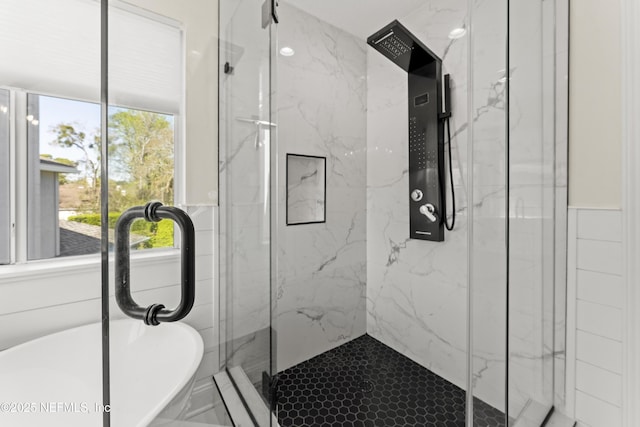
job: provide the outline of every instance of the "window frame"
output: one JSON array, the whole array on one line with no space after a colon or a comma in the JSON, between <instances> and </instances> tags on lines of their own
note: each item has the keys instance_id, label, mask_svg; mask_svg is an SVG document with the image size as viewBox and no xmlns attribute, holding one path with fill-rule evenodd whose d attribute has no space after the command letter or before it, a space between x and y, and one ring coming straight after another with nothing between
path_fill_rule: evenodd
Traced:
<instances>
[{"instance_id":1,"label":"window frame","mask_svg":"<svg viewBox=\"0 0 640 427\"><path fill-rule=\"evenodd\" d=\"M96 104L97 100L74 98L59 93L39 92L8 86L0 85L0 89L9 91L9 170L10 181L9 196L10 218L10 255L9 264L0 264L0 270L14 270L16 265L49 264L54 268L58 266L71 265L93 264L100 257L101 253L28 260L28 155L27 100L29 95L52 97ZM109 105L113 107L149 111L160 114L173 116L174 160L174 191L173 204L179 206L184 198L184 188L186 168L184 164L185 140L183 133L183 114L163 111L159 109L152 110L131 105ZM175 247L155 248L134 253L133 258L162 257L176 253L180 250ZM180 106L184 105L183 99ZM23 126L17 125L24 122Z\"/></svg>"}]
</instances>

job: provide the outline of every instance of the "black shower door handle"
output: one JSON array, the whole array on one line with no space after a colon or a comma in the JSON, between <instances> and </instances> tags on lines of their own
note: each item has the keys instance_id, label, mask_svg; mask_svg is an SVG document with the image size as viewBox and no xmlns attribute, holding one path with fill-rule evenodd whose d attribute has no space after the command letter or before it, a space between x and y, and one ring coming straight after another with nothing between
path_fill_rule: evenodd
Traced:
<instances>
[{"instance_id":1,"label":"black shower door handle","mask_svg":"<svg viewBox=\"0 0 640 427\"><path fill-rule=\"evenodd\" d=\"M159 202L151 202L143 206L132 207L124 212L117 221L115 229L115 291L117 304L126 315L133 318L143 320L145 324L155 326L162 322L172 322L180 320L189 314L194 304L195 296L195 235L193 223L188 215L180 208L164 206ZM177 223L181 230L181 301L174 310L167 310L163 304L153 304L145 308L138 305L131 296L130 269L130 229L132 222L141 217L150 222L158 222L163 219L170 219Z\"/></svg>"}]
</instances>

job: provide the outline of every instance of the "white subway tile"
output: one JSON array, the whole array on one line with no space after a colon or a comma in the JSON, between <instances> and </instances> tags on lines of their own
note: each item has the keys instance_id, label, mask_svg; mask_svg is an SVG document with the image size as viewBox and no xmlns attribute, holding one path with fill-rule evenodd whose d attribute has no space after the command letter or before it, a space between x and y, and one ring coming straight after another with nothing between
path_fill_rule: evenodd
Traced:
<instances>
[{"instance_id":1,"label":"white subway tile","mask_svg":"<svg viewBox=\"0 0 640 427\"><path fill-rule=\"evenodd\" d=\"M579 239L585 239L609 241L621 242L622 238L622 218L621 211L617 210L604 210L580 209L578 212L578 229L577 234Z\"/></svg>"},{"instance_id":2,"label":"white subway tile","mask_svg":"<svg viewBox=\"0 0 640 427\"><path fill-rule=\"evenodd\" d=\"M180 264L179 253L176 251L173 255L167 258L136 260L132 259L130 271L130 283L132 292L141 291L168 286L180 283ZM110 296L115 295L115 279L114 264L111 262L110 279Z\"/></svg>"},{"instance_id":3,"label":"white subway tile","mask_svg":"<svg viewBox=\"0 0 640 427\"><path fill-rule=\"evenodd\" d=\"M199 330L210 328L214 326L214 321L213 304L206 304L194 306L190 313L183 321L193 327L194 329Z\"/></svg>"},{"instance_id":4,"label":"white subway tile","mask_svg":"<svg viewBox=\"0 0 640 427\"><path fill-rule=\"evenodd\" d=\"M622 403L622 378L620 374L615 374L611 372L577 360L576 365L576 389L613 405L620 407Z\"/></svg>"},{"instance_id":5,"label":"white subway tile","mask_svg":"<svg viewBox=\"0 0 640 427\"><path fill-rule=\"evenodd\" d=\"M622 427L622 413L620 408L605 402L587 394L578 391L576 394L576 418L581 425L592 427Z\"/></svg>"},{"instance_id":6,"label":"white subway tile","mask_svg":"<svg viewBox=\"0 0 640 427\"><path fill-rule=\"evenodd\" d=\"M0 316L0 349L5 349L39 337L82 325L101 321L101 304L99 299L96 299L77 303L53 306L37 310L32 310Z\"/></svg>"},{"instance_id":7,"label":"white subway tile","mask_svg":"<svg viewBox=\"0 0 640 427\"><path fill-rule=\"evenodd\" d=\"M207 328L199 331L200 334L203 340L204 346L204 352L214 351L218 351L219 346L218 345L218 338L217 340L218 334L216 328Z\"/></svg>"},{"instance_id":8,"label":"white subway tile","mask_svg":"<svg viewBox=\"0 0 640 427\"><path fill-rule=\"evenodd\" d=\"M205 353L199 367L196 372L195 376L196 380L200 380L204 378L211 378L214 374L218 372L218 355L217 351L214 351Z\"/></svg>"},{"instance_id":9,"label":"white subway tile","mask_svg":"<svg viewBox=\"0 0 640 427\"><path fill-rule=\"evenodd\" d=\"M205 255L201 256L196 256L195 265L196 263L196 280L212 279L214 276L214 259L212 255Z\"/></svg>"},{"instance_id":10,"label":"white subway tile","mask_svg":"<svg viewBox=\"0 0 640 427\"><path fill-rule=\"evenodd\" d=\"M196 231L195 236L195 241L196 253L198 256L207 255L214 255L214 244L215 238L213 230L206 230L204 231Z\"/></svg>"},{"instance_id":11,"label":"white subway tile","mask_svg":"<svg viewBox=\"0 0 640 427\"><path fill-rule=\"evenodd\" d=\"M577 329L597 335L616 340L621 341L622 337L622 314L621 310L616 308L593 303L585 301L577 300Z\"/></svg>"},{"instance_id":12,"label":"white subway tile","mask_svg":"<svg viewBox=\"0 0 640 427\"><path fill-rule=\"evenodd\" d=\"M94 267L93 271L77 271L69 275L36 276L30 281L16 281L1 284L2 294L0 301L0 315L15 313L50 306L65 304L72 302L100 298L101 293L100 274L98 269Z\"/></svg>"},{"instance_id":13,"label":"white subway tile","mask_svg":"<svg viewBox=\"0 0 640 427\"><path fill-rule=\"evenodd\" d=\"M183 208L189 215L194 225L194 228L199 231L202 230L214 230L215 224L215 211L217 208L213 206L190 206L185 209L183 206Z\"/></svg>"},{"instance_id":14,"label":"white subway tile","mask_svg":"<svg viewBox=\"0 0 640 427\"><path fill-rule=\"evenodd\" d=\"M202 280L196 280L196 286L195 305L208 304L213 303L213 297L214 283L213 279L206 279Z\"/></svg>"},{"instance_id":15,"label":"white subway tile","mask_svg":"<svg viewBox=\"0 0 640 427\"><path fill-rule=\"evenodd\" d=\"M577 350L576 354L577 359L598 367L611 371L618 374L622 374L622 343L618 341L612 340L581 331L577 331Z\"/></svg>"},{"instance_id":16,"label":"white subway tile","mask_svg":"<svg viewBox=\"0 0 640 427\"><path fill-rule=\"evenodd\" d=\"M622 271L622 246L620 242L613 242L594 240L578 239L577 246L577 265L578 269L593 271L612 274L616 274L620 275Z\"/></svg>"},{"instance_id":17,"label":"white subway tile","mask_svg":"<svg viewBox=\"0 0 640 427\"><path fill-rule=\"evenodd\" d=\"M582 270L577 270L577 297L582 300L620 308L622 308L624 299L624 284L621 276Z\"/></svg>"}]
</instances>

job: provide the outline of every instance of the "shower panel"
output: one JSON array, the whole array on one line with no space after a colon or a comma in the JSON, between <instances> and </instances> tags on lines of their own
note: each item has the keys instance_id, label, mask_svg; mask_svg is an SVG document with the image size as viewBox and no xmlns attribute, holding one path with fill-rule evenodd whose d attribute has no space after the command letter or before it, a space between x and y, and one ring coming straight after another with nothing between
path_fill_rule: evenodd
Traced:
<instances>
[{"instance_id":1,"label":"shower panel","mask_svg":"<svg viewBox=\"0 0 640 427\"><path fill-rule=\"evenodd\" d=\"M442 113L442 60L423 44L398 21L394 21L367 39L368 44L408 73L408 114L409 156L410 238L443 242L446 211L444 189L444 121L450 116L448 99L445 103L447 112ZM450 76L446 75L444 79L445 85L445 96L449 94L448 85Z\"/></svg>"}]
</instances>

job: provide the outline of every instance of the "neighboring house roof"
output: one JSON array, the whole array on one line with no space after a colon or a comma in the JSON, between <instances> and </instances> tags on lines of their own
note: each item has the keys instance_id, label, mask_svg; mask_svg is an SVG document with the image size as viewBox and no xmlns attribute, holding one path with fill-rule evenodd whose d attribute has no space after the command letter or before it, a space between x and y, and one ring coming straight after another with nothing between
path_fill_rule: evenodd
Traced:
<instances>
[{"instance_id":1,"label":"neighboring house roof","mask_svg":"<svg viewBox=\"0 0 640 427\"><path fill-rule=\"evenodd\" d=\"M40 170L42 171L58 173L73 173L71 174L80 173L76 167L59 162L50 159L40 158Z\"/></svg>"},{"instance_id":2,"label":"neighboring house roof","mask_svg":"<svg viewBox=\"0 0 640 427\"><path fill-rule=\"evenodd\" d=\"M100 238L96 238L71 229L66 227L70 221L66 221L60 220L60 256L65 256L84 255L88 254L99 253L101 248L100 243Z\"/></svg>"},{"instance_id":3,"label":"neighboring house roof","mask_svg":"<svg viewBox=\"0 0 640 427\"><path fill-rule=\"evenodd\" d=\"M82 255L100 252L101 231L101 227L74 221L59 220L60 232L60 256L67 256ZM149 240L149 238L138 234L130 233L130 246L132 247ZM109 247L112 248L114 239L114 230L109 230Z\"/></svg>"}]
</instances>

